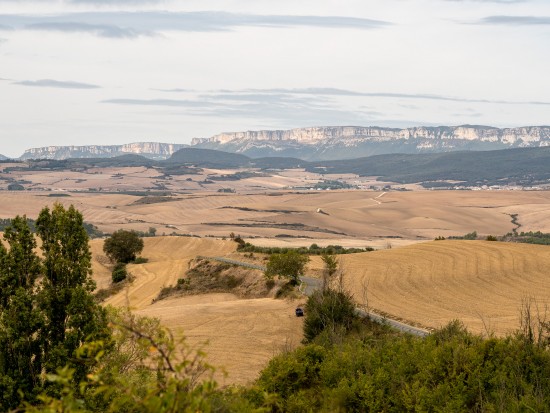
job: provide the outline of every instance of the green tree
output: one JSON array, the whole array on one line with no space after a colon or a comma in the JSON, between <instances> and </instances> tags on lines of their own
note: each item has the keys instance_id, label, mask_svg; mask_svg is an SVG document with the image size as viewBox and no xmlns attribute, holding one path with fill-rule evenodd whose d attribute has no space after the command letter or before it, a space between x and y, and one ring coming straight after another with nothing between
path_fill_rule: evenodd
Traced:
<instances>
[{"instance_id":1,"label":"green tree","mask_svg":"<svg viewBox=\"0 0 550 413\"><path fill-rule=\"evenodd\" d=\"M272 254L269 259L265 273L266 277L271 278L278 276L289 278L290 282L295 285L299 283L300 279L304 272L305 267L309 260L308 256L300 254L293 250L280 254Z\"/></svg>"},{"instance_id":2,"label":"green tree","mask_svg":"<svg viewBox=\"0 0 550 413\"><path fill-rule=\"evenodd\" d=\"M8 245L9 251L0 241L0 395L0 410L4 411L17 406L20 400L19 390L31 398L40 384L39 377L42 365L42 360L38 333L42 325L42 318L36 306L37 289L35 283L41 269L39 259L35 252L36 242L25 218L16 217L5 230L4 239Z\"/></svg>"},{"instance_id":3,"label":"green tree","mask_svg":"<svg viewBox=\"0 0 550 413\"><path fill-rule=\"evenodd\" d=\"M144 246L144 242L135 231L129 231L121 229L113 233L111 237L107 238L104 242L103 250L110 260L116 262L128 263L136 259L137 254L142 252Z\"/></svg>"},{"instance_id":4,"label":"green tree","mask_svg":"<svg viewBox=\"0 0 550 413\"><path fill-rule=\"evenodd\" d=\"M91 367L73 360L75 352L86 341L109 339L105 310L96 303L92 294L96 284L91 277L91 255L88 243L89 239L83 224L83 215L72 206L67 209L57 202L52 209L44 208L39 215L36 224L38 234L42 242L43 272L42 288L39 294L39 306L45 320L41 333L45 371L53 373L60 367L67 366L75 369L75 381L81 380Z\"/></svg>"},{"instance_id":5,"label":"green tree","mask_svg":"<svg viewBox=\"0 0 550 413\"><path fill-rule=\"evenodd\" d=\"M82 224L82 215L71 206L68 210L56 203L51 211L47 208L42 210L36 226L41 243L42 257L37 256L36 249L37 243L25 217L16 217L5 231L3 236L7 248L0 242L0 411L5 411L18 406L22 399L32 403L45 386L44 373L49 374L64 366L71 366L75 372L75 383L87 374L94 364L77 362L75 358L76 349L88 340L103 340L107 346L109 335L104 310L96 304L91 293L95 286L91 278L91 259L86 232Z\"/></svg>"},{"instance_id":6,"label":"green tree","mask_svg":"<svg viewBox=\"0 0 550 413\"><path fill-rule=\"evenodd\" d=\"M330 280L337 271L338 269L338 261L334 255L329 254L324 254L320 255L324 264L323 275L323 289L326 289L330 287Z\"/></svg>"}]
</instances>

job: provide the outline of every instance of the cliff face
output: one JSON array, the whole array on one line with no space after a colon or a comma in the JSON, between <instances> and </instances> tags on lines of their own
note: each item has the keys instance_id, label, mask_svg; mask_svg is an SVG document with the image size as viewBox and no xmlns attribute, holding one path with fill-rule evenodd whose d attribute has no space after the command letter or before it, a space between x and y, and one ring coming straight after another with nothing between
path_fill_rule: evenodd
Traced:
<instances>
[{"instance_id":1,"label":"cliff face","mask_svg":"<svg viewBox=\"0 0 550 413\"><path fill-rule=\"evenodd\" d=\"M113 157L128 154L136 154L155 159L166 159L171 156L174 152L188 146L181 144L172 144L152 142L143 142L141 143L133 143L121 145L99 145L77 146L53 146L29 149L20 157L21 160L34 159L54 159L59 160L71 158L100 158Z\"/></svg>"},{"instance_id":2,"label":"cliff face","mask_svg":"<svg viewBox=\"0 0 550 413\"><path fill-rule=\"evenodd\" d=\"M293 156L308 160L345 159L387 153L408 153L443 152L461 150L480 150L501 149L517 147L531 147L550 146L550 127L528 127L499 129L494 127L465 125L454 127L418 127L403 129L372 127L317 127L270 131L252 131L220 134L208 139L194 139L191 144L197 147L241 153L254 157L265 156Z\"/></svg>"}]
</instances>

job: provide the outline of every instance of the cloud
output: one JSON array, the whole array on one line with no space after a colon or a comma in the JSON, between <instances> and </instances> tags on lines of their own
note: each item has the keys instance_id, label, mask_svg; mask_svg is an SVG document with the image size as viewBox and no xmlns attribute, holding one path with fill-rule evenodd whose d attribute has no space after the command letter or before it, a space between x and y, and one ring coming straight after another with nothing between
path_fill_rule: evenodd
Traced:
<instances>
[{"instance_id":1,"label":"cloud","mask_svg":"<svg viewBox=\"0 0 550 413\"><path fill-rule=\"evenodd\" d=\"M550 17L542 16L507 16L502 15L498 16L489 16L482 19L477 23L481 24L511 25L550 25Z\"/></svg>"},{"instance_id":2,"label":"cloud","mask_svg":"<svg viewBox=\"0 0 550 413\"><path fill-rule=\"evenodd\" d=\"M364 30L382 28L392 24L388 22L362 18L338 16L308 16L240 14L224 12L205 11L201 12L162 12L156 11L124 12L94 12L72 13L53 15L0 15L0 24L14 27L18 29L30 29L69 32L85 32L107 37L134 37L166 31L203 32L228 31L241 27L283 28L312 27L331 29L353 29Z\"/></svg>"},{"instance_id":3,"label":"cloud","mask_svg":"<svg viewBox=\"0 0 550 413\"><path fill-rule=\"evenodd\" d=\"M103 101L103 103L125 105L178 107L184 109L186 115L234 119L238 118L253 119L270 122L274 125L284 125L325 124L329 123L336 124L349 124L356 123L360 124L368 122L381 115L377 112L364 110L344 110L327 105L321 101L312 102L311 98L299 98L283 95L251 95L231 96L219 95L205 96L198 100L156 99L112 99Z\"/></svg>"},{"instance_id":4,"label":"cloud","mask_svg":"<svg viewBox=\"0 0 550 413\"><path fill-rule=\"evenodd\" d=\"M42 80L31 81L27 80L23 81L14 82L14 84L26 86L41 87L63 88L66 89L95 89L99 88L99 86L91 84L69 81L60 81L48 79L40 79Z\"/></svg>"},{"instance_id":5,"label":"cloud","mask_svg":"<svg viewBox=\"0 0 550 413\"><path fill-rule=\"evenodd\" d=\"M138 36L147 34L146 32L142 32L129 28L122 28L117 26L103 25L97 25L81 23L62 22L58 23L51 22L53 23L39 23L28 25L27 28L36 30L55 31L77 33L85 33L94 34L102 37L115 38L134 38Z\"/></svg>"},{"instance_id":6,"label":"cloud","mask_svg":"<svg viewBox=\"0 0 550 413\"><path fill-rule=\"evenodd\" d=\"M374 97L389 98L410 99L429 100L474 103L512 104L529 105L550 105L550 101L510 101L504 100L476 99L430 94L386 93L388 92L366 92L356 91L334 88L300 88L292 89L276 88L274 89L247 89L243 91L232 91L224 90L221 92L238 94L243 93L266 93L304 95L327 96Z\"/></svg>"},{"instance_id":7,"label":"cloud","mask_svg":"<svg viewBox=\"0 0 550 413\"><path fill-rule=\"evenodd\" d=\"M189 116L206 117L216 119L249 119L271 127L295 127L307 125L358 125L375 124L381 126L395 126L427 124L425 122L396 121L388 118L387 114L380 113L362 105L343 106L341 101L334 97L378 97L396 99L398 104L404 99L430 99L454 102L520 104L537 104L550 105L550 102L517 102L467 99L427 94L417 94L370 92L362 92L333 88L312 88L292 89L276 88L271 89L215 90L200 92L194 91L188 92L183 89L166 89L167 92L180 91L188 94L189 98L177 99L133 99L121 98L105 100L101 103L120 105L152 107L178 108L177 113ZM482 117L481 113L473 109L465 108L462 113L454 113L463 119Z\"/></svg>"},{"instance_id":8,"label":"cloud","mask_svg":"<svg viewBox=\"0 0 550 413\"><path fill-rule=\"evenodd\" d=\"M102 103L106 103L124 105L152 106L184 107L189 108L212 108L216 106L211 103L203 101L184 100L164 99L135 99L119 98L117 99L110 99L102 101Z\"/></svg>"}]
</instances>

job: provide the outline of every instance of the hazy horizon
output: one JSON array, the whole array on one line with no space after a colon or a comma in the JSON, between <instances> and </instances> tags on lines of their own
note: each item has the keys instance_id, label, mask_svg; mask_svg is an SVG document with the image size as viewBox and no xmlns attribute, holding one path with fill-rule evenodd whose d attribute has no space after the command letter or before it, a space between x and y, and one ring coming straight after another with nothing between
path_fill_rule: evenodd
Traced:
<instances>
[{"instance_id":1,"label":"hazy horizon","mask_svg":"<svg viewBox=\"0 0 550 413\"><path fill-rule=\"evenodd\" d=\"M135 142L189 143L193 137L205 138L223 132L335 125L404 127L472 124L505 127L549 125L550 83L546 79L550 64L547 48L550 38L550 3L543 0L378 0L277 2L238 0L228 1L210 0L181 2L165 0L96 0L34 1L0 0L0 154L17 158L26 149L45 146L121 144Z\"/></svg>"}]
</instances>

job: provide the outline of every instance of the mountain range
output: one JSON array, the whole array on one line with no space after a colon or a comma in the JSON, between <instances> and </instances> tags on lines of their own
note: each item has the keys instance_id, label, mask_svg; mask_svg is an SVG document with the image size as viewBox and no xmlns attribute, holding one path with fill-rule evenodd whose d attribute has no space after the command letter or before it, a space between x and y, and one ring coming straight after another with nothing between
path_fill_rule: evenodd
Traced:
<instances>
[{"instance_id":1,"label":"mountain range","mask_svg":"<svg viewBox=\"0 0 550 413\"><path fill-rule=\"evenodd\" d=\"M400 153L405 154L438 153L458 151L481 151L514 148L543 147L550 146L550 126L532 126L502 129L494 127L484 126L463 125L461 126L418 127L402 129L391 128L342 126L332 127L314 127L285 130L272 130L222 133L209 138L194 138L190 147L242 154L252 158L269 157L292 157L310 161L349 159L375 155ZM19 160L38 159L105 158L129 154L135 154L158 160L166 159L179 150L190 145L149 142L142 142L120 145L52 146L26 150Z\"/></svg>"},{"instance_id":2,"label":"mountain range","mask_svg":"<svg viewBox=\"0 0 550 413\"><path fill-rule=\"evenodd\" d=\"M461 125L463 126L416 127L403 129L372 127L316 127L287 130L238 132L234 133L223 133L207 139L194 139L191 143L193 147L212 149L244 154L254 158L270 156L291 156L311 161L322 160L348 159L382 154L403 153L407 154L448 152L469 150L473 151L528 147L550 146L550 126L534 126L502 129L486 126Z\"/></svg>"}]
</instances>

